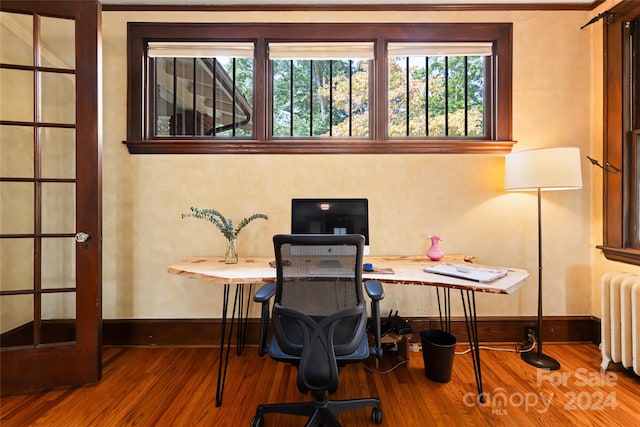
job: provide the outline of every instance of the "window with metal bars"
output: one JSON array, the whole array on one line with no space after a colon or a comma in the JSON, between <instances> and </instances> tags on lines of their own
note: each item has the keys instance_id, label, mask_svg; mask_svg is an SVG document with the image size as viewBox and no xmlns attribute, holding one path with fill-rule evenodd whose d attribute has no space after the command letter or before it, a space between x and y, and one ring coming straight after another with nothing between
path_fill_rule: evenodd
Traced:
<instances>
[{"instance_id":1,"label":"window with metal bars","mask_svg":"<svg viewBox=\"0 0 640 427\"><path fill-rule=\"evenodd\" d=\"M369 133L368 88L368 62L349 60L277 60L273 62L272 84L273 88L272 105L272 137L367 137Z\"/></svg>"},{"instance_id":2,"label":"window with metal bars","mask_svg":"<svg viewBox=\"0 0 640 427\"><path fill-rule=\"evenodd\" d=\"M129 23L129 64L128 135L126 143L131 153L458 153L490 153L509 152L512 146L511 123L512 24L191 24Z\"/></svg>"},{"instance_id":3,"label":"window with metal bars","mask_svg":"<svg viewBox=\"0 0 640 427\"><path fill-rule=\"evenodd\" d=\"M388 83L389 99L388 103L389 137L467 138L472 137L484 138L490 130L486 128L490 123L486 116L486 100L485 71L489 68L487 63L492 53L492 43L389 43L388 50L389 78Z\"/></svg>"},{"instance_id":4,"label":"window with metal bars","mask_svg":"<svg viewBox=\"0 0 640 427\"><path fill-rule=\"evenodd\" d=\"M373 42L356 43L322 42L287 42L269 44L270 73L272 80L271 112L272 110L272 137L367 137L369 133L369 61L374 59Z\"/></svg>"},{"instance_id":5,"label":"window with metal bars","mask_svg":"<svg viewBox=\"0 0 640 427\"><path fill-rule=\"evenodd\" d=\"M155 90L153 98L153 137L203 136L252 137L252 130L253 111L251 102L253 93L253 52L254 48L252 43L195 43L149 42L148 51Z\"/></svg>"}]
</instances>

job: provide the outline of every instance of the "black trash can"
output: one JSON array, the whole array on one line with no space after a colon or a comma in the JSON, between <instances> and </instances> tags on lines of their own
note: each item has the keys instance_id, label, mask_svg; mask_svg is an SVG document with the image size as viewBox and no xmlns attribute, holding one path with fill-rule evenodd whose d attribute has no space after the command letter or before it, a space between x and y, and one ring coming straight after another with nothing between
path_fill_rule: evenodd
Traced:
<instances>
[{"instance_id":1,"label":"black trash can","mask_svg":"<svg viewBox=\"0 0 640 427\"><path fill-rule=\"evenodd\" d=\"M456 338L451 334L439 329L428 329L420 332L421 344L426 376L432 381L442 383L446 383L450 381L455 352Z\"/></svg>"}]
</instances>

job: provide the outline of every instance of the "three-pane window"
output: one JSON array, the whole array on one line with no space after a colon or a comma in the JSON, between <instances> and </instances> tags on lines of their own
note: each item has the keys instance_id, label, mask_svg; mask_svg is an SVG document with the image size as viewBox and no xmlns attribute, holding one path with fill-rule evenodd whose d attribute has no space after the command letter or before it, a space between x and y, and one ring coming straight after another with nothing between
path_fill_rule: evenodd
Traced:
<instances>
[{"instance_id":1,"label":"three-pane window","mask_svg":"<svg viewBox=\"0 0 640 427\"><path fill-rule=\"evenodd\" d=\"M129 122L127 143L131 152L218 153L263 152L267 153L466 152L509 152L511 144L511 24L487 24L476 26L461 24L418 24L406 27L392 24L312 24L200 25L193 24L175 25L129 23Z\"/></svg>"}]
</instances>

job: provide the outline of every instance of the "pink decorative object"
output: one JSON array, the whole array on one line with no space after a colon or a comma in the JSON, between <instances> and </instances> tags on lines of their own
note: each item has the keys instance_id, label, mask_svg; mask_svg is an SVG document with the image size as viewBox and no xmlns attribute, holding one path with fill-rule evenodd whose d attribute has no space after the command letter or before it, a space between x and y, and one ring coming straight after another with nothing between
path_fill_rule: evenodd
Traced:
<instances>
[{"instance_id":1,"label":"pink decorative object","mask_svg":"<svg viewBox=\"0 0 640 427\"><path fill-rule=\"evenodd\" d=\"M426 253L426 254L431 260L436 261L440 260L444 256L444 252L439 248L439 242L443 240L437 235L435 236L428 236L431 240L432 245Z\"/></svg>"}]
</instances>

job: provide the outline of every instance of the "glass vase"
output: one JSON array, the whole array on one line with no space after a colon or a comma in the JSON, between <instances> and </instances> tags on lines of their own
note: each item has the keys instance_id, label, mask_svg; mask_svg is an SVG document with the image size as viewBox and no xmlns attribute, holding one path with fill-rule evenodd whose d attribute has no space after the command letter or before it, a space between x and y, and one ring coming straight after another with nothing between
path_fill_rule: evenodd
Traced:
<instances>
[{"instance_id":1,"label":"glass vase","mask_svg":"<svg viewBox=\"0 0 640 427\"><path fill-rule=\"evenodd\" d=\"M224 261L227 264L234 264L238 263L238 257L236 249L236 240L238 240L234 237L235 238L229 239L227 240L227 244Z\"/></svg>"},{"instance_id":2,"label":"glass vase","mask_svg":"<svg viewBox=\"0 0 640 427\"><path fill-rule=\"evenodd\" d=\"M428 236L429 239L431 239L432 246L430 248L426 253L429 258L434 261L438 261L444 257L444 253L439 246L439 242L443 240L438 236Z\"/></svg>"}]
</instances>

